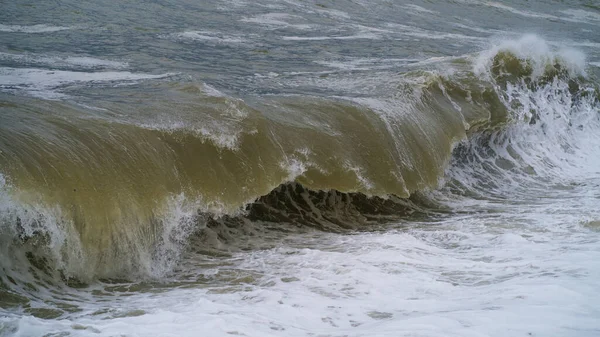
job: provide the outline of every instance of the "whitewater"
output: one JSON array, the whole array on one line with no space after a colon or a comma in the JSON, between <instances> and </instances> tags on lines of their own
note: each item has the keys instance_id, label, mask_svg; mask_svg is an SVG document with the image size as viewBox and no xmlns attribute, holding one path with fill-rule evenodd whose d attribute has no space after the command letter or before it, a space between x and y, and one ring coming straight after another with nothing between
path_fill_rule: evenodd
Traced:
<instances>
[{"instance_id":1,"label":"whitewater","mask_svg":"<svg viewBox=\"0 0 600 337\"><path fill-rule=\"evenodd\" d=\"M425 1L385 2L219 1L213 3L177 1L158 3L64 2L0 5L0 336L573 336L600 336L600 42L600 7L585 1Z\"/></svg>"}]
</instances>

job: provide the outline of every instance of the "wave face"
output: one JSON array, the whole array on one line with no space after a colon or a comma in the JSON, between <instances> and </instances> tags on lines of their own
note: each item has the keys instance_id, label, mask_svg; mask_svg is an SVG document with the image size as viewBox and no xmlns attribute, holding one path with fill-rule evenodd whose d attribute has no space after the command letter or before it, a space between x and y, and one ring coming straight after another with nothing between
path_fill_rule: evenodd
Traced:
<instances>
[{"instance_id":1,"label":"wave face","mask_svg":"<svg viewBox=\"0 0 600 337\"><path fill-rule=\"evenodd\" d=\"M206 85L168 80L143 92L131 90L128 99L136 104L113 99L90 105L3 95L0 105L0 225L5 275L3 289L30 282L31 277L72 284L102 278L156 278L168 274L191 241L196 249L209 252L234 249L254 227L306 226L328 231L363 229L399 218L454 211L448 201L458 196L511 198L512 194L549 184L561 184L561 176L592 174L589 158L599 143L598 83L586 73L586 59L579 51L555 50L534 35L503 42L487 50L453 60L451 73L434 70L410 71L401 75L390 98L382 99L293 95L266 95L235 98Z\"/></svg>"}]
</instances>

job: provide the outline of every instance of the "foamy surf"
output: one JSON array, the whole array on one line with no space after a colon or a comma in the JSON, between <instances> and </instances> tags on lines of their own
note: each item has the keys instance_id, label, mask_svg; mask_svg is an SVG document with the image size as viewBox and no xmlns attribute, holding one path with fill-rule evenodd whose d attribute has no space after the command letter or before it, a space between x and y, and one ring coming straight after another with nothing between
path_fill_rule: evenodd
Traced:
<instances>
[{"instance_id":1,"label":"foamy surf","mask_svg":"<svg viewBox=\"0 0 600 337\"><path fill-rule=\"evenodd\" d=\"M41 65L55 68L62 67L66 68L101 69L106 68L111 69L123 69L129 67L128 63L110 60L107 60L84 56L58 56L48 55L28 54L6 53L0 53L0 60L4 60L14 62L25 65Z\"/></svg>"},{"instance_id":2,"label":"foamy surf","mask_svg":"<svg viewBox=\"0 0 600 337\"><path fill-rule=\"evenodd\" d=\"M75 84L116 82L127 83L143 80L165 78L174 74L162 74L158 75L144 74L137 74L124 71L120 72L114 71L90 72L55 70L49 70L33 68L6 68L0 68L0 89L4 91L22 91L36 97L54 99L66 96L60 92L60 88L66 86ZM76 59L75 63L81 64L82 62L89 65L89 59Z\"/></svg>"}]
</instances>

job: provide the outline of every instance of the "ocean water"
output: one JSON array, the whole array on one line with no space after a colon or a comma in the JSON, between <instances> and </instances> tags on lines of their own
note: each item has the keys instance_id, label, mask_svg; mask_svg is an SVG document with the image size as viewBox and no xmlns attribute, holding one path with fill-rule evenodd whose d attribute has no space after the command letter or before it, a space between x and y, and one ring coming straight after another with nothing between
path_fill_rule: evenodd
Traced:
<instances>
[{"instance_id":1,"label":"ocean water","mask_svg":"<svg viewBox=\"0 0 600 337\"><path fill-rule=\"evenodd\" d=\"M442 0L414 1L302 1L298 0L118 2L0 2L0 336L542 336L600 336L600 6L591 0L532 1Z\"/></svg>"}]
</instances>

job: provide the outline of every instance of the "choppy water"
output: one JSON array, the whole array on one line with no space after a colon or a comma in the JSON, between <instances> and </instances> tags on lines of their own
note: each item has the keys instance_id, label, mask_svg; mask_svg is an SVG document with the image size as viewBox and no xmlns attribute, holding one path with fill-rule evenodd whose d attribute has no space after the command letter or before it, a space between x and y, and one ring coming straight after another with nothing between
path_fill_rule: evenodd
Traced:
<instances>
[{"instance_id":1,"label":"choppy water","mask_svg":"<svg viewBox=\"0 0 600 337\"><path fill-rule=\"evenodd\" d=\"M212 2L0 2L0 336L600 336L600 37L600 7L593 1L315 1Z\"/></svg>"}]
</instances>

